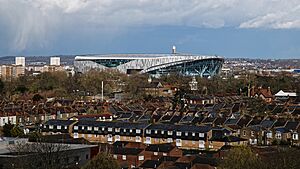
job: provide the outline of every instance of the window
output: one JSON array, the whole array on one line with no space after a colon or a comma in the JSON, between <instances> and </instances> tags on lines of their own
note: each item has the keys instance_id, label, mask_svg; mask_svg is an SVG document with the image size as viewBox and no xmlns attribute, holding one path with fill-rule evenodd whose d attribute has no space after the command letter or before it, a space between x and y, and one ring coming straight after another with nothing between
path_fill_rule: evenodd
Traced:
<instances>
[{"instance_id":1,"label":"window","mask_svg":"<svg viewBox=\"0 0 300 169\"><path fill-rule=\"evenodd\" d=\"M88 126L87 129L89 131L93 130L92 129L92 127Z\"/></svg>"},{"instance_id":2,"label":"window","mask_svg":"<svg viewBox=\"0 0 300 169\"><path fill-rule=\"evenodd\" d=\"M126 132L126 129L123 129L123 132Z\"/></svg>"},{"instance_id":3,"label":"window","mask_svg":"<svg viewBox=\"0 0 300 169\"><path fill-rule=\"evenodd\" d=\"M91 138L93 136L90 134L88 134L88 138Z\"/></svg>"},{"instance_id":4,"label":"window","mask_svg":"<svg viewBox=\"0 0 300 169\"><path fill-rule=\"evenodd\" d=\"M65 131L67 128L67 126L64 126Z\"/></svg>"},{"instance_id":5,"label":"window","mask_svg":"<svg viewBox=\"0 0 300 169\"><path fill-rule=\"evenodd\" d=\"M298 140L298 133L293 133L293 140Z\"/></svg>"},{"instance_id":6,"label":"window","mask_svg":"<svg viewBox=\"0 0 300 169\"><path fill-rule=\"evenodd\" d=\"M131 128L129 132L132 133L132 129Z\"/></svg>"},{"instance_id":7,"label":"window","mask_svg":"<svg viewBox=\"0 0 300 169\"><path fill-rule=\"evenodd\" d=\"M74 130L78 130L78 126L74 126Z\"/></svg>"},{"instance_id":8,"label":"window","mask_svg":"<svg viewBox=\"0 0 300 169\"><path fill-rule=\"evenodd\" d=\"M146 133L147 134L151 134L151 130L148 130L147 128Z\"/></svg>"},{"instance_id":9,"label":"window","mask_svg":"<svg viewBox=\"0 0 300 169\"><path fill-rule=\"evenodd\" d=\"M53 129L53 125L49 125L49 129Z\"/></svg>"},{"instance_id":10,"label":"window","mask_svg":"<svg viewBox=\"0 0 300 169\"><path fill-rule=\"evenodd\" d=\"M204 137L204 133L199 133L199 137L203 138Z\"/></svg>"},{"instance_id":11,"label":"window","mask_svg":"<svg viewBox=\"0 0 300 169\"><path fill-rule=\"evenodd\" d=\"M104 129L106 128L102 127L102 131L106 130Z\"/></svg>"},{"instance_id":12,"label":"window","mask_svg":"<svg viewBox=\"0 0 300 169\"><path fill-rule=\"evenodd\" d=\"M163 156L167 156L167 153L163 153Z\"/></svg>"},{"instance_id":13,"label":"window","mask_svg":"<svg viewBox=\"0 0 300 169\"><path fill-rule=\"evenodd\" d=\"M281 133L276 133L276 139L281 139Z\"/></svg>"},{"instance_id":14,"label":"window","mask_svg":"<svg viewBox=\"0 0 300 169\"><path fill-rule=\"evenodd\" d=\"M60 130L61 128L60 124L59 126L58 124L57 129Z\"/></svg>"},{"instance_id":15,"label":"window","mask_svg":"<svg viewBox=\"0 0 300 169\"><path fill-rule=\"evenodd\" d=\"M140 136L136 136L136 142L141 142L141 137Z\"/></svg>"},{"instance_id":16,"label":"window","mask_svg":"<svg viewBox=\"0 0 300 169\"><path fill-rule=\"evenodd\" d=\"M168 131L168 135L173 135L173 131Z\"/></svg>"},{"instance_id":17,"label":"window","mask_svg":"<svg viewBox=\"0 0 300 169\"><path fill-rule=\"evenodd\" d=\"M94 131L98 131L100 129L98 127L94 127Z\"/></svg>"},{"instance_id":18,"label":"window","mask_svg":"<svg viewBox=\"0 0 300 169\"><path fill-rule=\"evenodd\" d=\"M112 132L112 128L109 127L108 130L110 132Z\"/></svg>"},{"instance_id":19,"label":"window","mask_svg":"<svg viewBox=\"0 0 300 169\"><path fill-rule=\"evenodd\" d=\"M162 129L161 134L164 134L164 130L163 131Z\"/></svg>"},{"instance_id":20,"label":"window","mask_svg":"<svg viewBox=\"0 0 300 169\"><path fill-rule=\"evenodd\" d=\"M86 155L86 159L89 159L89 155L87 153Z\"/></svg>"},{"instance_id":21,"label":"window","mask_svg":"<svg viewBox=\"0 0 300 169\"><path fill-rule=\"evenodd\" d=\"M126 155L122 155L122 160L126 160Z\"/></svg>"},{"instance_id":22,"label":"window","mask_svg":"<svg viewBox=\"0 0 300 169\"><path fill-rule=\"evenodd\" d=\"M272 132L270 130L267 134L267 138L272 138Z\"/></svg>"},{"instance_id":23,"label":"window","mask_svg":"<svg viewBox=\"0 0 300 169\"><path fill-rule=\"evenodd\" d=\"M176 136L181 136L181 132L177 131L179 132L176 132Z\"/></svg>"},{"instance_id":24,"label":"window","mask_svg":"<svg viewBox=\"0 0 300 169\"><path fill-rule=\"evenodd\" d=\"M243 130L243 136L246 136L246 130Z\"/></svg>"},{"instance_id":25,"label":"window","mask_svg":"<svg viewBox=\"0 0 300 169\"><path fill-rule=\"evenodd\" d=\"M113 155L113 158L117 160L118 155L117 157L117 155Z\"/></svg>"},{"instance_id":26,"label":"window","mask_svg":"<svg viewBox=\"0 0 300 169\"><path fill-rule=\"evenodd\" d=\"M158 152L154 152L154 155L157 156L158 154Z\"/></svg>"},{"instance_id":27,"label":"window","mask_svg":"<svg viewBox=\"0 0 300 169\"><path fill-rule=\"evenodd\" d=\"M155 134L157 134L157 130L155 130Z\"/></svg>"},{"instance_id":28,"label":"window","mask_svg":"<svg viewBox=\"0 0 300 169\"><path fill-rule=\"evenodd\" d=\"M86 128L83 126L81 126L81 129L84 130Z\"/></svg>"},{"instance_id":29,"label":"window","mask_svg":"<svg viewBox=\"0 0 300 169\"><path fill-rule=\"evenodd\" d=\"M251 136L254 137L254 131L251 131Z\"/></svg>"},{"instance_id":30,"label":"window","mask_svg":"<svg viewBox=\"0 0 300 169\"><path fill-rule=\"evenodd\" d=\"M172 138L168 138L167 141L168 143L172 143L173 141L173 139Z\"/></svg>"},{"instance_id":31,"label":"window","mask_svg":"<svg viewBox=\"0 0 300 169\"><path fill-rule=\"evenodd\" d=\"M138 159L139 161L143 161L144 160L144 156L139 156Z\"/></svg>"},{"instance_id":32,"label":"window","mask_svg":"<svg viewBox=\"0 0 300 169\"><path fill-rule=\"evenodd\" d=\"M120 128L115 128L115 132L120 132Z\"/></svg>"},{"instance_id":33,"label":"window","mask_svg":"<svg viewBox=\"0 0 300 169\"><path fill-rule=\"evenodd\" d=\"M192 136L195 136L195 133L193 131Z\"/></svg>"},{"instance_id":34,"label":"window","mask_svg":"<svg viewBox=\"0 0 300 169\"><path fill-rule=\"evenodd\" d=\"M139 134L141 133L141 130L140 129L136 129L136 133Z\"/></svg>"},{"instance_id":35,"label":"window","mask_svg":"<svg viewBox=\"0 0 300 169\"><path fill-rule=\"evenodd\" d=\"M115 135L115 141L120 141L120 135Z\"/></svg>"},{"instance_id":36,"label":"window","mask_svg":"<svg viewBox=\"0 0 300 169\"><path fill-rule=\"evenodd\" d=\"M188 136L188 132L185 132L185 136Z\"/></svg>"}]
</instances>

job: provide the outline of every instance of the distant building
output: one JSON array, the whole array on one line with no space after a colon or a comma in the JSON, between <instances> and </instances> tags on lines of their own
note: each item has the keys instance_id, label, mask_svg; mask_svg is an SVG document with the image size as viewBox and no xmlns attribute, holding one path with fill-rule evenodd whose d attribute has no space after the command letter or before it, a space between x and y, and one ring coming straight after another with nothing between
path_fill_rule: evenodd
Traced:
<instances>
[{"instance_id":1,"label":"distant building","mask_svg":"<svg viewBox=\"0 0 300 169\"><path fill-rule=\"evenodd\" d=\"M50 60L50 66L60 66L60 57L51 57Z\"/></svg>"},{"instance_id":2,"label":"distant building","mask_svg":"<svg viewBox=\"0 0 300 169\"><path fill-rule=\"evenodd\" d=\"M9 80L13 78L16 78L20 76L25 74L25 67L24 67L21 65L2 65L1 67L0 65L0 69L1 79L4 80Z\"/></svg>"},{"instance_id":3,"label":"distant building","mask_svg":"<svg viewBox=\"0 0 300 169\"><path fill-rule=\"evenodd\" d=\"M279 92L275 94L275 97L278 99L283 100L291 98L296 98L297 97L297 93L295 92L285 92L281 90Z\"/></svg>"},{"instance_id":4,"label":"distant building","mask_svg":"<svg viewBox=\"0 0 300 169\"><path fill-rule=\"evenodd\" d=\"M16 57L15 60L15 65L20 66L20 65L24 67L26 66L25 63L25 57Z\"/></svg>"},{"instance_id":5,"label":"distant building","mask_svg":"<svg viewBox=\"0 0 300 169\"><path fill-rule=\"evenodd\" d=\"M78 56L75 57L74 66L76 72L84 73L90 70L117 70L123 73L127 74L142 73L146 73L154 75L159 75L173 73L192 76L210 77L220 73L224 61L224 57L214 56L208 56L177 53L175 48L173 48L173 52L170 54L114 54L100 55Z\"/></svg>"}]
</instances>

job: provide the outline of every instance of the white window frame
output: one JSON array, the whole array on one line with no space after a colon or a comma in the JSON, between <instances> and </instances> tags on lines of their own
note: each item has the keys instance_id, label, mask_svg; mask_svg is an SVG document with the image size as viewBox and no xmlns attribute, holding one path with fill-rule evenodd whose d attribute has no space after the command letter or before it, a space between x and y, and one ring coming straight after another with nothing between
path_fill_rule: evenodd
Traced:
<instances>
[{"instance_id":1,"label":"white window frame","mask_svg":"<svg viewBox=\"0 0 300 169\"><path fill-rule=\"evenodd\" d=\"M140 156L138 156L138 160L141 161L145 160L144 159L144 156L142 155Z\"/></svg>"},{"instance_id":2,"label":"white window frame","mask_svg":"<svg viewBox=\"0 0 300 169\"><path fill-rule=\"evenodd\" d=\"M178 131L176 132L176 136L181 136L182 132Z\"/></svg>"}]
</instances>

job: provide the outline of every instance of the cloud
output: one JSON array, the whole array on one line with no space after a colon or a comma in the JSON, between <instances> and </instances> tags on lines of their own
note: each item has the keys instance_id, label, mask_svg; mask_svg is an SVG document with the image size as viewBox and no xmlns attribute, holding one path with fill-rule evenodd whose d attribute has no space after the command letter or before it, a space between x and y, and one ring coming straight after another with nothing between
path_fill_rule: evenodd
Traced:
<instances>
[{"instance_id":1,"label":"cloud","mask_svg":"<svg viewBox=\"0 0 300 169\"><path fill-rule=\"evenodd\" d=\"M231 27L244 28L257 28L280 29L300 28L300 9L299 0L262 0L258 1L250 0L168 0L68 0L0 0L0 25L5 25L6 30L0 30L0 34L9 35L7 40L12 51L22 51L31 48L47 48L53 44L51 42L58 38L66 32L70 32L74 31L78 34L85 33L86 30L92 30L103 34L121 32L132 27L171 26L187 26L211 28Z\"/></svg>"}]
</instances>

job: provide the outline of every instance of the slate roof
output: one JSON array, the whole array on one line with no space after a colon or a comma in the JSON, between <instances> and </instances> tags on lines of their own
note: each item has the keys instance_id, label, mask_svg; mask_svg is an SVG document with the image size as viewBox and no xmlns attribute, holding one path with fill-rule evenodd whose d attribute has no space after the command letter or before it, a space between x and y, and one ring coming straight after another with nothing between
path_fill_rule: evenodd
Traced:
<instances>
[{"instance_id":1,"label":"slate roof","mask_svg":"<svg viewBox=\"0 0 300 169\"><path fill-rule=\"evenodd\" d=\"M172 144L168 143L164 144L152 144L148 146L147 146L145 150L147 151L158 152L162 152L167 153L171 151L174 147Z\"/></svg>"},{"instance_id":2,"label":"slate roof","mask_svg":"<svg viewBox=\"0 0 300 169\"><path fill-rule=\"evenodd\" d=\"M116 147L115 147L113 147L112 154L121 155L136 155L134 156L138 155L143 151L144 151L143 149L133 148Z\"/></svg>"},{"instance_id":3,"label":"slate roof","mask_svg":"<svg viewBox=\"0 0 300 169\"><path fill-rule=\"evenodd\" d=\"M157 160L148 160L144 161L139 167L142 168L157 168L161 163L161 161Z\"/></svg>"},{"instance_id":4,"label":"slate roof","mask_svg":"<svg viewBox=\"0 0 300 169\"><path fill-rule=\"evenodd\" d=\"M70 125L76 121L68 120L49 120L43 125L57 125L66 126Z\"/></svg>"}]
</instances>

